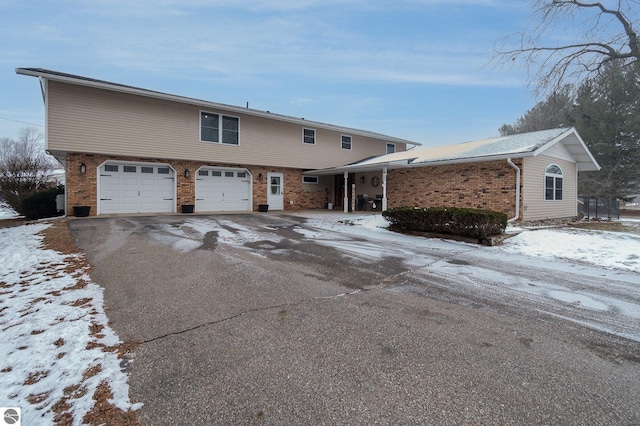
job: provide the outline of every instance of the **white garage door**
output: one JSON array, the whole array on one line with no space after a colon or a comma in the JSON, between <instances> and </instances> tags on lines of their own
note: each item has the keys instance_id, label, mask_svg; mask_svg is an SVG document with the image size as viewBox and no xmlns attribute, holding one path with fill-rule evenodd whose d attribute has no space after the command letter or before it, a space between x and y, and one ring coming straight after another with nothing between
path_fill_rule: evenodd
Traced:
<instances>
[{"instance_id":1,"label":"white garage door","mask_svg":"<svg viewBox=\"0 0 640 426\"><path fill-rule=\"evenodd\" d=\"M175 212L175 203L174 199L175 187L174 171L169 167L165 165L108 163L101 166L99 187L100 195L100 214L129 213L152 213Z\"/></svg>"},{"instance_id":2,"label":"white garage door","mask_svg":"<svg viewBox=\"0 0 640 426\"><path fill-rule=\"evenodd\" d=\"M251 182L250 175L245 169L232 170L226 169L205 168L198 170L196 178L196 201L195 208L196 212L248 211L251 211Z\"/></svg>"}]
</instances>

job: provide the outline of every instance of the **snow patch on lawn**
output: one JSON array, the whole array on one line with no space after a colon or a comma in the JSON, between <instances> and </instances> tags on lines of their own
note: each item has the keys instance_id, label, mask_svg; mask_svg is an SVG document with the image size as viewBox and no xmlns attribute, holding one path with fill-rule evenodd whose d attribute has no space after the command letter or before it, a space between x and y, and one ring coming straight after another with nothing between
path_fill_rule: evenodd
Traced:
<instances>
[{"instance_id":1,"label":"snow patch on lawn","mask_svg":"<svg viewBox=\"0 0 640 426\"><path fill-rule=\"evenodd\" d=\"M581 262L602 267L628 270L640 273L640 236L628 233L570 228L555 228L549 229L524 231L518 235L505 241L501 249L509 253L515 253L544 258L555 258Z\"/></svg>"},{"instance_id":2,"label":"snow patch on lawn","mask_svg":"<svg viewBox=\"0 0 640 426\"><path fill-rule=\"evenodd\" d=\"M109 348L120 343L118 336L107 325L108 320L103 309L103 289L91 281L86 268L77 269L79 255L65 255L55 251L43 248L43 238L39 233L47 228L49 224L36 224L0 229L0 329L2 336L0 343L0 406L18 406L22 408L23 424L53 424L55 415L53 408L56 403L67 397L74 424L81 424L84 416L94 405L93 395L99 385L105 381L110 387L114 397L110 402L123 411L140 408L141 404L133 404L129 401L127 376L120 367L120 362L114 348Z\"/></svg>"},{"instance_id":3,"label":"snow patch on lawn","mask_svg":"<svg viewBox=\"0 0 640 426\"><path fill-rule=\"evenodd\" d=\"M0 202L0 220L14 218L19 216L18 213L7 204L1 201Z\"/></svg>"}]
</instances>

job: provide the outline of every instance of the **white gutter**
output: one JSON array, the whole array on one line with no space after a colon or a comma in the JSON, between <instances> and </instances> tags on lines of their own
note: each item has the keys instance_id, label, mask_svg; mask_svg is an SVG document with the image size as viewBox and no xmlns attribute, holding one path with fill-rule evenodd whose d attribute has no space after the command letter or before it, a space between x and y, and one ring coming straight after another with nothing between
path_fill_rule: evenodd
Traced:
<instances>
[{"instance_id":1,"label":"white gutter","mask_svg":"<svg viewBox=\"0 0 640 426\"><path fill-rule=\"evenodd\" d=\"M507 221L514 221L519 219L520 211L519 206L520 208L520 189L521 173L521 169L512 162L511 158L507 158L508 164L516 170L516 197L515 212L515 216Z\"/></svg>"}]
</instances>

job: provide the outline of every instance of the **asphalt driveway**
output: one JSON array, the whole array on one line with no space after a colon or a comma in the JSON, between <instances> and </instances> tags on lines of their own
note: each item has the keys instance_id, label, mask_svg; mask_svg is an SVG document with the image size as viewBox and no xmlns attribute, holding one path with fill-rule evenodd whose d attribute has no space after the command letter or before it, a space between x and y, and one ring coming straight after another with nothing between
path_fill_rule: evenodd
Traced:
<instances>
[{"instance_id":1,"label":"asphalt driveway","mask_svg":"<svg viewBox=\"0 0 640 426\"><path fill-rule=\"evenodd\" d=\"M538 306L530 306L509 298L500 299L487 288L487 297L452 290L442 275L424 268L416 274L416 262L444 261L469 274L474 262L486 262L475 248L419 248L419 253L385 254L384 242L373 237L315 230L304 217L281 214L250 214L246 215L91 218L69 222L73 236L90 261L92 279L105 288L105 304L112 327L125 342L139 342L128 367L132 397L145 405L140 411L143 424L635 424L640 423L640 344L586 328ZM352 251L340 250L325 242L329 239L339 240ZM544 270L529 279L550 279ZM504 281L509 269L504 267L499 280Z\"/></svg>"}]
</instances>

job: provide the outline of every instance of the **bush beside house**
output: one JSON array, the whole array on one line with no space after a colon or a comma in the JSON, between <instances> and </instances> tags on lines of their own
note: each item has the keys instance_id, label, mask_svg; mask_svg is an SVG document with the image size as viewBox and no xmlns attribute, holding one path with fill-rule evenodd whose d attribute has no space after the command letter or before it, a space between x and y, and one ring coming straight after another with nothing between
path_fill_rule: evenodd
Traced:
<instances>
[{"instance_id":1,"label":"bush beside house","mask_svg":"<svg viewBox=\"0 0 640 426\"><path fill-rule=\"evenodd\" d=\"M42 190L27 198L23 202L21 212L24 214L25 218L31 220L43 218L59 216L61 214L57 211L56 204L56 196L60 194L64 194L64 186L61 185L54 188L49 188Z\"/></svg>"},{"instance_id":2,"label":"bush beside house","mask_svg":"<svg viewBox=\"0 0 640 426\"><path fill-rule=\"evenodd\" d=\"M506 228L508 219L506 214L492 211L463 208L435 207L427 208L400 207L387 210L381 214L391 223L391 229L401 231L413 231L448 235L452 235L481 240L496 235L502 234Z\"/></svg>"}]
</instances>

